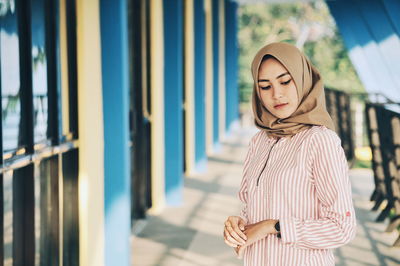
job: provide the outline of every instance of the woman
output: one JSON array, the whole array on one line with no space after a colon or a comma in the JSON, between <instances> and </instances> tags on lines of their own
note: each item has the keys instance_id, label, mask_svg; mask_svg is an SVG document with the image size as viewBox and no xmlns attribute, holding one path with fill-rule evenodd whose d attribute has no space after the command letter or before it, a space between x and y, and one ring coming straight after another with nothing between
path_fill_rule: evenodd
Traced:
<instances>
[{"instance_id":1,"label":"woman","mask_svg":"<svg viewBox=\"0 0 400 266\"><path fill-rule=\"evenodd\" d=\"M334 265L335 261L332 249L346 244L356 236L356 221L349 178L347 161L339 138L335 132L332 120L326 110L323 84L319 73L302 52L292 45L284 43L272 43L262 48L256 55L252 64L252 73L254 81L253 92L253 110L256 126L261 130L252 137L245 161L242 181L239 196L244 205L240 216L229 216L225 223L224 236L226 244L234 248L239 257L244 257L244 265L252 266L305 265Z\"/></svg>"}]
</instances>

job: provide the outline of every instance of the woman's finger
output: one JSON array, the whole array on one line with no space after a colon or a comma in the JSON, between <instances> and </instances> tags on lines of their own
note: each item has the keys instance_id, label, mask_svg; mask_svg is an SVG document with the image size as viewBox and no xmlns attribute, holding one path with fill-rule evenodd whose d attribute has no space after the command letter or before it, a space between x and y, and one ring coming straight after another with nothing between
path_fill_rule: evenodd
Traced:
<instances>
[{"instance_id":1,"label":"woman's finger","mask_svg":"<svg viewBox=\"0 0 400 266\"><path fill-rule=\"evenodd\" d=\"M233 227L226 227L226 228L230 235L238 241L241 245L246 243L245 237L246 238L247 238L241 230L236 226L236 230L235 231ZM240 233L240 235L239 235L237 231L241 232ZM241 235L245 236L243 237L239 236Z\"/></svg>"},{"instance_id":2,"label":"woman's finger","mask_svg":"<svg viewBox=\"0 0 400 266\"><path fill-rule=\"evenodd\" d=\"M232 236L228 230L225 230L225 238L232 243L238 245L244 245L241 243Z\"/></svg>"},{"instance_id":3,"label":"woman's finger","mask_svg":"<svg viewBox=\"0 0 400 266\"><path fill-rule=\"evenodd\" d=\"M245 244L245 241L241 238L239 236L232 228L233 227L230 227L226 228L226 236L228 240L238 245L242 245Z\"/></svg>"},{"instance_id":4,"label":"woman's finger","mask_svg":"<svg viewBox=\"0 0 400 266\"><path fill-rule=\"evenodd\" d=\"M232 247L237 248L238 246L239 245L235 244L228 240L229 236L228 238L227 232L224 231L224 242L228 245Z\"/></svg>"},{"instance_id":5,"label":"woman's finger","mask_svg":"<svg viewBox=\"0 0 400 266\"><path fill-rule=\"evenodd\" d=\"M234 250L236 254L237 257L238 255L238 254L240 246L238 246L234 248Z\"/></svg>"},{"instance_id":6,"label":"woman's finger","mask_svg":"<svg viewBox=\"0 0 400 266\"><path fill-rule=\"evenodd\" d=\"M241 246L240 248L239 246L237 253L237 257L238 259L242 259L244 254L244 251L246 247L245 246Z\"/></svg>"},{"instance_id":7,"label":"woman's finger","mask_svg":"<svg viewBox=\"0 0 400 266\"><path fill-rule=\"evenodd\" d=\"M241 231L242 230L243 231L244 230L246 225L244 221L242 220L244 219L240 219L238 223L238 225Z\"/></svg>"},{"instance_id":8,"label":"woman's finger","mask_svg":"<svg viewBox=\"0 0 400 266\"><path fill-rule=\"evenodd\" d=\"M245 241L247 240L247 237L244 232L240 229L238 224L234 224L232 228L233 228L233 229L240 237L242 239Z\"/></svg>"},{"instance_id":9,"label":"woman's finger","mask_svg":"<svg viewBox=\"0 0 400 266\"><path fill-rule=\"evenodd\" d=\"M235 248L237 247L237 245L232 243L225 239L224 242L229 246Z\"/></svg>"},{"instance_id":10,"label":"woman's finger","mask_svg":"<svg viewBox=\"0 0 400 266\"><path fill-rule=\"evenodd\" d=\"M231 221L230 217L229 219L226 220L224 224L225 227L232 227L235 223L235 221Z\"/></svg>"}]
</instances>

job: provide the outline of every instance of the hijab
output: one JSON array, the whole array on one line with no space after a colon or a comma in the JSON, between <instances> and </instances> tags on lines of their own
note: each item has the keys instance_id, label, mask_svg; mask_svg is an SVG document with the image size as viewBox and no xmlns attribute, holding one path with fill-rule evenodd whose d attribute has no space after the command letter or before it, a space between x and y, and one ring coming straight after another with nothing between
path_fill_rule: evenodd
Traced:
<instances>
[{"instance_id":1,"label":"hijab","mask_svg":"<svg viewBox=\"0 0 400 266\"><path fill-rule=\"evenodd\" d=\"M252 75L254 81L252 99L252 104L255 121L255 124L258 128L267 132L268 136L277 137L290 137L301 131L305 130L315 125L323 125L330 129L334 130L334 125L332 120L326 109L324 88L322 79L319 71L315 68L304 54L296 47L287 43L271 43L261 48L254 57L252 64ZM292 77L297 89L298 101L298 106L295 112L290 116L281 120L267 110L262 103L259 91L258 80L258 76L259 68L263 59L267 55L272 56L284 66Z\"/></svg>"}]
</instances>

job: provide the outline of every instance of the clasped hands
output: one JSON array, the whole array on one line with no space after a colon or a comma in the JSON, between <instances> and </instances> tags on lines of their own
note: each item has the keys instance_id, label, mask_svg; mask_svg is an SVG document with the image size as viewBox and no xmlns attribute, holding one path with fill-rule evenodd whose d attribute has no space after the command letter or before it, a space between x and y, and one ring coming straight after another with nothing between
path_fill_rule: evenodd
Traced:
<instances>
[{"instance_id":1,"label":"clasped hands","mask_svg":"<svg viewBox=\"0 0 400 266\"><path fill-rule=\"evenodd\" d=\"M244 251L246 247L261 239L265 238L269 234L276 234L277 232L274 227L275 223L279 220L272 220L272 219L260 221L260 222L252 224L246 224L242 218L238 216L229 216L225 222L224 231L224 240L227 245L233 247L236 253L238 258L242 258Z\"/></svg>"}]
</instances>

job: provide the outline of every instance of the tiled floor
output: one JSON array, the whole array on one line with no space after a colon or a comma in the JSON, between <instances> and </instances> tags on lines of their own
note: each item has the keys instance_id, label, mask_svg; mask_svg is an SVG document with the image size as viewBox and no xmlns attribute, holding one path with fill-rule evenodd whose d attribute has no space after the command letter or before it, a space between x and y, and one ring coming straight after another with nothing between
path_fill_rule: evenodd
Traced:
<instances>
[{"instance_id":1,"label":"tiled floor","mask_svg":"<svg viewBox=\"0 0 400 266\"><path fill-rule=\"evenodd\" d=\"M255 129L251 128L244 130L239 130L223 143L220 153L209 158L208 171L204 174L185 178L184 205L177 207L168 207L161 214L136 223L134 227L135 234L132 238L132 261L134 266L213 266L227 266L242 265L242 261L236 258L232 249L225 245L222 237L223 223L227 216L237 214L241 205L236 196L241 178L242 164L250 137L255 133ZM373 188L372 171L364 169L351 169L350 176L353 186L353 196L358 222L358 232L355 240L335 252L338 265L400 265L400 248L394 248L390 246L398 236L396 232L390 233L384 233L387 223L375 223L374 219L379 214L371 211L372 205L368 200Z\"/></svg>"}]
</instances>

